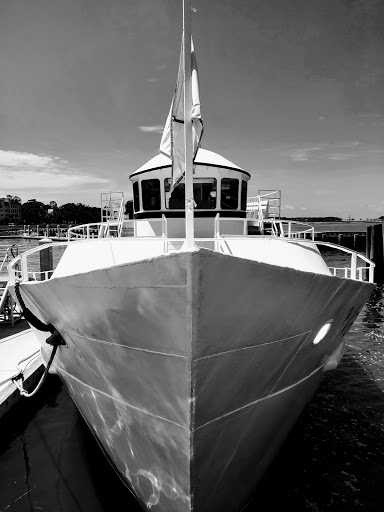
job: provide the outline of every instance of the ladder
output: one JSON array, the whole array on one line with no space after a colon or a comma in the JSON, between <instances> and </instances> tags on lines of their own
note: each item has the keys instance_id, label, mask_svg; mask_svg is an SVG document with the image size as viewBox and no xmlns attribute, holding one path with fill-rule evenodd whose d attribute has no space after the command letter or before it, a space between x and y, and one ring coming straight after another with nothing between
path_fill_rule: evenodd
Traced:
<instances>
[{"instance_id":1,"label":"ladder","mask_svg":"<svg viewBox=\"0 0 384 512\"><path fill-rule=\"evenodd\" d=\"M122 233L124 218L125 207L124 198L124 192L109 192L101 194L101 220L102 224L99 230L99 238L114 237L120 237Z\"/></svg>"}]
</instances>

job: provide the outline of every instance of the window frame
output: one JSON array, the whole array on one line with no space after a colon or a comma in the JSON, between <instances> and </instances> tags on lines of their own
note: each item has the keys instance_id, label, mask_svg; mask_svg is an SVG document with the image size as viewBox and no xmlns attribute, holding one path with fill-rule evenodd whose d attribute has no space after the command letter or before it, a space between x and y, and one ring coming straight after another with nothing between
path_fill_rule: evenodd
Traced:
<instances>
[{"instance_id":1,"label":"window frame","mask_svg":"<svg viewBox=\"0 0 384 512\"><path fill-rule=\"evenodd\" d=\"M239 193L240 183L239 185L240 180L238 178L234 178L226 177L227 178L222 178L220 182L220 209L223 210L230 210L234 211L239 209ZM223 205L223 190L222 186L225 181L237 182L237 190L236 207L232 208L227 207Z\"/></svg>"},{"instance_id":2,"label":"window frame","mask_svg":"<svg viewBox=\"0 0 384 512\"><path fill-rule=\"evenodd\" d=\"M161 183L159 178L148 178L150 179L142 180L140 181L141 187L141 199L142 209L145 211L160 211L161 209ZM144 193L143 186L145 182L158 182L158 203L156 202L154 206L150 208L146 207L145 200L147 200L147 197ZM152 196L147 196L149 197L154 197Z\"/></svg>"},{"instance_id":3,"label":"window frame","mask_svg":"<svg viewBox=\"0 0 384 512\"><path fill-rule=\"evenodd\" d=\"M242 180L241 186L240 197L240 210L245 211L247 210L247 188L248 184L246 180Z\"/></svg>"},{"instance_id":4,"label":"window frame","mask_svg":"<svg viewBox=\"0 0 384 512\"><path fill-rule=\"evenodd\" d=\"M217 209L218 199L218 179L215 177L199 177L194 179L193 185L193 189L195 193L195 185L201 184L208 183L212 184L212 190L210 191L215 191L215 196L210 196L215 198L215 206L211 208L205 208L195 207L195 210L202 211L211 211ZM165 208L167 210L185 210L185 181L183 180L178 186L182 186L184 193L183 198L179 201L183 203L183 207L173 208L169 208L169 203L170 197L167 202L167 194L169 193L171 178L164 178L164 186Z\"/></svg>"},{"instance_id":5,"label":"window frame","mask_svg":"<svg viewBox=\"0 0 384 512\"><path fill-rule=\"evenodd\" d=\"M139 182L137 181L133 183L133 204L134 212L136 213L140 211L140 191ZM135 192L135 187L135 185L137 189ZM136 201L137 199L137 203ZM137 205L137 209L136 207Z\"/></svg>"}]
</instances>

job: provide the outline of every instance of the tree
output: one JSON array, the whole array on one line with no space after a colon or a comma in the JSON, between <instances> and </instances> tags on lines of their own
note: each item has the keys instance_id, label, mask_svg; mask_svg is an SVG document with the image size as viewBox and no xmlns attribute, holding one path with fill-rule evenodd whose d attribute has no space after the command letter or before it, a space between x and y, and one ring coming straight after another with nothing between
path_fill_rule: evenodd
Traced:
<instances>
[{"instance_id":1,"label":"tree","mask_svg":"<svg viewBox=\"0 0 384 512\"><path fill-rule=\"evenodd\" d=\"M57 208L57 218L60 223L81 224L92 223L96 223L100 221L100 208L88 206L81 203L67 203Z\"/></svg>"},{"instance_id":2,"label":"tree","mask_svg":"<svg viewBox=\"0 0 384 512\"><path fill-rule=\"evenodd\" d=\"M40 224L46 221L47 214L44 203L40 202L35 199L31 199L22 204L20 210L22 218L26 224Z\"/></svg>"},{"instance_id":3,"label":"tree","mask_svg":"<svg viewBox=\"0 0 384 512\"><path fill-rule=\"evenodd\" d=\"M21 201L21 198L17 196L13 196L8 194L6 197L8 199L13 202L19 203L20 205Z\"/></svg>"}]
</instances>

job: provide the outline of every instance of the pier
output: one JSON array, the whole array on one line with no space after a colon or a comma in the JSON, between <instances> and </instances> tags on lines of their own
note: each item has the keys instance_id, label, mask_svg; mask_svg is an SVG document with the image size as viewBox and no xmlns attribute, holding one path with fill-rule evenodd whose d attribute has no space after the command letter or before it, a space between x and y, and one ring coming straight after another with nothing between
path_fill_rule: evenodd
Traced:
<instances>
[{"instance_id":1,"label":"pier","mask_svg":"<svg viewBox=\"0 0 384 512\"><path fill-rule=\"evenodd\" d=\"M383 225L383 223L377 222L364 222L353 221L349 222L315 222L311 223L315 229L315 240L322 241L332 242L357 251L360 252L366 252L367 248L367 235L368 229L375 225Z\"/></svg>"},{"instance_id":2,"label":"pier","mask_svg":"<svg viewBox=\"0 0 384 512\"><path fill-rule=\"evenodd\" d=\"M28 225L7 226L0 226L0 238L19 238L21 237L33 239L37 239L49 237L51 239L55 241L62 241L67 240L67 236L68 230L71 225L65 224L40 224Z\"/></svg>"}]
</instances>

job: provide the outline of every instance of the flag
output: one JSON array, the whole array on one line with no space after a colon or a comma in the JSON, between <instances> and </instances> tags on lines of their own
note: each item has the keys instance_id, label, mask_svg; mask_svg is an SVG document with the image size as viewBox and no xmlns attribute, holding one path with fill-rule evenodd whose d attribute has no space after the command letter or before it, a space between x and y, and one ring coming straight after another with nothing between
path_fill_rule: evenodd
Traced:
<instances>
[{"instance_id":1,"label":"flag","mask_svg":"<svg viewBox=\"0 0 384 512\"><path fill-rule=\"evenodd\" d=\"M170 157L172 161L171 191L178 185L185 175L185 159L184 136L184 77L183 54L183 44L182 44L176 88L160 144L160 152ZM191 41L191 63L192 105L192 110L191 114L192 122L193 161L195 159L202 135L203 131L203 124L201 116L197 64L194 50L193 41Z\"/></svg>"}]
</instances>

